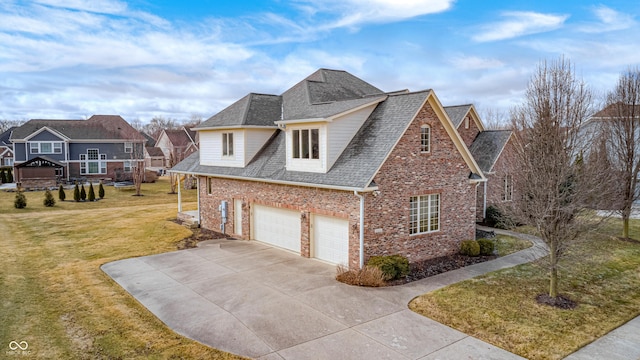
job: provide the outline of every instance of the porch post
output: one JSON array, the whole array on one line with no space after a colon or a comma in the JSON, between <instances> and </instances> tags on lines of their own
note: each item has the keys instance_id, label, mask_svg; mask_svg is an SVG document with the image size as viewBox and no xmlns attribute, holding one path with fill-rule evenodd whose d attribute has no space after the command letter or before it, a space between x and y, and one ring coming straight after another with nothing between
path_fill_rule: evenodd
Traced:
<instances>
[{"instance_id":1,"label":"porch post","mask_svg":"<svg viewBox=\"0 0 640 360\"><path fill-rule=\"evenodd\" d=\"M178 191L178 211L179 213L182 212L181 192L181 181L180 175L182 174L177 173L177 179L178 185L177 183Z\"/></svg>"}]
</instances>

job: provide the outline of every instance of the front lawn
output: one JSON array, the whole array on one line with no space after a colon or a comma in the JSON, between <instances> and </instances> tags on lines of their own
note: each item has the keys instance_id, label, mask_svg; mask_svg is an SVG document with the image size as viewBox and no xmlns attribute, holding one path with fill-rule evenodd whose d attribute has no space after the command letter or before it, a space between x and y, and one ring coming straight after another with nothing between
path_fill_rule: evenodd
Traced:
<instances>
[{"instance_id":1,"label":"front lawn","mask_svg":"<svg viewBox=\"0 0 640 360\"><path fill-rule=\"evenodd\" d=\"M578 302L578 307L573 310L564 310L538 304L535 299L536 295L548 292L548 275L542 264L547 259L495 272L443 288L416 298L409 304L412 310L473 336L530 359L560 359L575 351L640 314L640 243L619 240L615 237L621 229L621 221L613 219L598 233L587 234L573 249L561 263L559 288L561 293ZM640 239L640 220L633 220L631 237Z\"/></svg>"},{"instance_id":2,"label":"front lawn","mask_svg":"<svg viewBox=\"0 0 640 360\"><path fill-rule=\"evenodd\" d=\"M42 203L44 192L27 192L27 209L16 209L12 206L15 193L0 191L0 281L1 291L0 320L0 342L3 355L25 358L68 359L124 358L131 359L191 358L234 359L238 357L206 346L178 335L168 328L100 270L102 264L119 259L172 251L180 240L190 235L191 231L173 222L177 209L177 195L168 195L169 185L165 178L154 184L143 184L141 197L132 196L133 192L105 187L106 195L102 201L78 203L72 201L58 202L51 208L46 208ZM195 208L196 190L183 191L184 207ZM28 350L12 352L7 346L12 341L28 343ZM67 192L67 199L72 198L72 192Z\"/></svg>"}]
</instances>

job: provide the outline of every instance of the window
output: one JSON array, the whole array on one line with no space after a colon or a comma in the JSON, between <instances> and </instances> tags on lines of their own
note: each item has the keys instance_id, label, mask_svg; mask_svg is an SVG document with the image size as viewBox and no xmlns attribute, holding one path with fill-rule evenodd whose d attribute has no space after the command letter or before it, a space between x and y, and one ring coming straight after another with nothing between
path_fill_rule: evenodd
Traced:
<instances>
[{"instance_id":1,"label":"window","mask_svg":"<svg viewBox=\"0 0 640 360\"><path fill-rule=\"evenodd\" d=\"M439 229L439 213L440 203L439 194L429 194L431 195L415 196L410 198L410 234L417 234L438 231Z\"/></svg>"},{"instance_id":2,"label":"window","mask_svg":"<svg viewBox=\"0 0 640 360\"><path fill-rule=\"evenodd\" d=\"M4 164L2 165L7 166L13 166L13 158L4 158L3 160Z\"/></svg>"},{"instance_id":3,"label":"window","mask_svg":"<svg viewBox=\"0 0 640 360\"><path fill-rule=\"evenodd\" d=\"M35 154L62 154L62 142L29 142L29 149L30 153Z\"/></svg>"},{"instance_id":4,"label":"window","mask_svg":"<svg viewBox=\"0 0 640 360\"><path fill-rule=\"evenodd\" d=\"M421 128L421 147L420 149L422 153L426 153L430 152L430 127L427 125L423 125Z\"/></svg>"},{"instance_id":5,"label":"window","mask_svg":"<svg viewBox=\"0 0 640 360\"><path fill-rule=\"evenodd\" d=\"M205 180L207 180L207 192L210 196L212 193L212 179L213 178L209 177Z\"/></svg>"},{"instance_id":6,"label":"window","mask_svg":"<svg viewBox=\"0 0 640 360\"><path fill-rule=\"evenodd\" d=\"M512 185L513 180L511 175L505 175L505 177L503 181L504 185L504 190L502 198L503 201L510 201L512 200L513 192L513 183Z\"/></svg>"},{"instance_id":7,"label":"window","mask_svg":"<svg viewBox=\"0 0 640 360\"><path fill-rule=\"evenodd\" d=\"M293 130L292 133L293 158L300 159L319 159L319 129L304 129L302 130Z\"/></svg>"},{"instance_id":8,"label":"window","mask_svg":"<svg viewBox=\"0 0 640 360\"><path fill-rule=\"evenodd\" d=\"M222 155L225 156L233 156L234 154L233 141L233 133L223 133L222 136Z\"/></svg>"},{"instance_id":9,"label":"window","mask_svg":"<svg viewBox=\"0 0 640 360\"><path fill-rule=\"evenodd\" d=\"M125 153L132 153L133 151L133 143L131 142L125 142L124 145L124 149Z\"/></svg>"},{"instance_id":10,"label":"window","mask_svg":"<svg viewBox=\"0 0 640 360\"><path fill-rule=\"evenodd\" d=\"M106 174L107 171L106 154L100 154L98 149L87 149L87 154L79 154L80 162L80 173L84 175L85 174Z\"/></svg>"},{"instance_id":11,"label":"window","mask_svg":"<svg viewBox=\"0 0 640 360\"><path fill-rule=\"evenodd\" d=\"M123 171L126 172L131 172L132 170L132 161L124 161L123 164Z\"/></svg>"},{"instance_id":12,"label":"window","mask_svg":"<svg viewBox=\"0 0 640 360\"><path fill-rule=\"evenodd\" d=\"M464 125L465 129L469 129L470 124L470 120L469 116L468 116L464 118Z\"/></svg>"}]
</instances>

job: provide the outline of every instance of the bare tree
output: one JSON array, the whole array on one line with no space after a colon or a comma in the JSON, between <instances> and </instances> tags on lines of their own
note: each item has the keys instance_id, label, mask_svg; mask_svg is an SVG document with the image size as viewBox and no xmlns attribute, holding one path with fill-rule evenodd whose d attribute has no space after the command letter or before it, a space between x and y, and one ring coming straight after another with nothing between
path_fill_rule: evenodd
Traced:
<instances>
[{"instance_id":1,"label":"bare tree","mask_svg":"<svg viewBox=\"0 0 640 360\"><path fill-rule=\"evenodd\" d=\"M174 119L169 118L165 118L161 116L159 116L151 119L149 123L145 124L144 128L145 132L157 140L158 137L163 130L172 130L180 128L178 122Z\"/></svg>"},{"instance_id":2,"label":"bare tree","mask_svg":"<svg viewBox=\"0 0 640 360\"><path fill-rule=\"evenodd\" d=\"M134 143L130 158L131 158L131 162L132 180L134 184L135 192L135 196L141 196L141 187L144 180L145 173L144 150L144 143Z\"/></svg>"},{"instance_id":3,"label":"bare tree","mask_svg":"<svg viewBox=\"0 0 640 360\"><path fill-rule=\"evenodd\" d=\"M514 202L511 210L517 221L535 227L543 241L548 245L550 253L548 261L550 279L548 295L552 304L559 300L558 285L558 262L572 242L583 232L595 226L593 217L586 216L586 211L600 189L597 177L597 166L587 166L582 158L583 147L586 143L577 130L591 114L593 106L593 94L584 82L576 77L573 65L563 57L550 63L542 62L530 80L523 103L512 109L512 124L514 131L514 167L521 198Z\"/></svg>"},{"instance_id":4,"label":"bare tree","mask_svg":"<svg viewBox=\"0 0 640 360\"><path fill-rule=\"evenodd\" d=\"M132 127L138 131L143 131L144 129L144 125L141 119L140 118L137 118L130 120L129 123Z\"/></svg>"},{"instance_id":5,"label":"bare tree","mask_svg":"<svg viewBox=\"0 0 640 360\"><path fill-rule=\"evenodd\" d=\"M3 119L5 120L0 120L0 134L4 133L6 131L10 128L16 126L21 126L26 121L18 120L9 120Z\"/></svg>"},{"instance_id":6,"label":"bare tree","mask_svg":"<svg viewBox=\"0 0 640 360\"><path fill-rule=\"evenodd\" d=\"M509 121L508 114L503 111L493 108L489 108L482 111L482 120L486 130L505 130L509 129L511 125Z\"/></svg>"},{"instance_id":7,"label":"bare tree","mask_svg":"<svg viewBox=\"0 0 640 360\"><path fill-rule=\"evenodd\" d=\"M601 113L605 131L604 135L607 140L607 149L610 151L613 171L617 178L617 183L619 191L618 198L620 211L623 221L622 238L629 238L629 220L634 202L640 199L640 194L637 190L638 182L638 177L640 173L640 68L630 68L620 75L617 85L607 96L607 105Z\"/></svg>"}]
</instances>

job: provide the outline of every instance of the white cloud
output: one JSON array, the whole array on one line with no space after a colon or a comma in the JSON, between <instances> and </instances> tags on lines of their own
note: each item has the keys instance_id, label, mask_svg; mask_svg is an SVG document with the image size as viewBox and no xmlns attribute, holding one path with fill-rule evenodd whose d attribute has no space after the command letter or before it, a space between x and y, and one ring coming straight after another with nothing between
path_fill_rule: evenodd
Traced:
<instances>
[{"instance_id":1,"label":"white cloud","mask_svg":"<svg viewBox=\"0 0 640 360\"><path fill-rule=\"evenodd\" d=\"M465 56L461 55L452 58L451 64L457 68L463 70L476 70L489 69L496 68L504 66L503 62L497 59L483 58L476 56Z\"/></svg>"},{"instance_id":2,"label":"white cloud","mask_svg":"<svg viewBox=\"0 0 640 360\"><path fill-rule=\"evenodd\" d=\"M534 12L506 12L502 14L504 20L483 26L483 31L471 38L478 42L484 42L502 40L538 33L546 32L557 29L562 26L569 15L564 15L546 14Z\"/></svg>"},{"instance_id":3,"label":"white cloud","mask_svg":"<svg viewBox=\"0 0 640 360\"><path fill-rule=\"evenodd\" d=\"M622 13L603 5L593 8L593 14L600 20L596 23L588 24L579 28L580 31L588 33L597 33L627 29L636 25L634 17L628 14Z\"/></svg>"}]
</instances>

